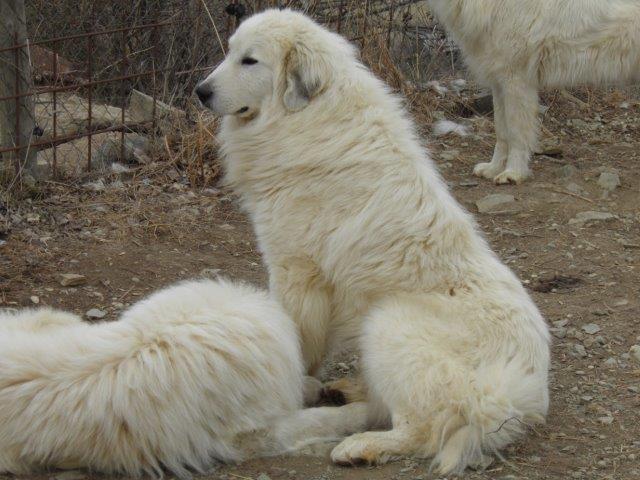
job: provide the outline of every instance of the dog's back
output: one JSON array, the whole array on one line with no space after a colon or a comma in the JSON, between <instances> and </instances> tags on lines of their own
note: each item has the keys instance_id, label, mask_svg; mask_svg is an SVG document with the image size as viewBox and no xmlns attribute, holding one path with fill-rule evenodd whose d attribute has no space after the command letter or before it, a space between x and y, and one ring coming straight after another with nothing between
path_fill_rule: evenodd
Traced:
<instances>
[{"instance_id":1,"label":"dog's back","mask_svg":"<svg viewBox=\"0 0 640 480\"><path fill-rule=\"evenodd\" d=\"M236 460L243 456L236 442L239 434L266 427L272 419L302 407L302 369L297 336L292 322L267 294L246 286L236 286L226 282L201 281L185 283L156 293L124 313L119 321L91 325L78 322L58 324L59 312L48 310L26 312L21 317L25 323L23 328L10 317L0 338L0 472L25 473L44 467L76 468L85 467L104 472L161 475L163 467L185 477L189 470L203 471L213 459Z\"/></svg>"}]
</instances>

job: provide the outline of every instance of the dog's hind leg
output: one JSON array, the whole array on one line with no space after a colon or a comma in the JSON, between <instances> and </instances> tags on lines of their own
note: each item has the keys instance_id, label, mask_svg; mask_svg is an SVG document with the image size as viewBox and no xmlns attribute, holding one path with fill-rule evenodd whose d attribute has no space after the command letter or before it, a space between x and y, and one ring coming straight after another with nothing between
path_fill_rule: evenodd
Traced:
<instances>
[{"instance_id":1,"label":"dog's hind leg","mask_svg":"<svg viewBox=\"0 0 640 480\"><path fill-rule=\"evenodd\" d=\"M515 77L505 81L503 87L504 115L508 146L508 156L505 170L497 175L494 179L496 184L513 183L519 184L530 176L529 161L537 143L539 127L538 112L539 107L538 100L537 88L525 79Z\"/></svg>"},{"instance_id":2,"label":"dog's hind leg","mask_svg":"<svg viewBox=\"0 0 640 480\"><path fill-rule=\"evenodd\" d=\"M369 414L368 405L362 401L339 407L320 407L303 409L293 412L289 415L276 420L268 430L266 436L258 439L256 435L246 436L242 446L248 457L277 455L299 451L306 447L327 444L331 447L348 435L366 430L369 424Z\"/></svg>"},{"instance_id":3,"label":"dog's hind leg","mask_svg":"<svg viewBox=\"0 0 640 480\"><path fill-rule=\"evenodd\" d=\"M399 457L413 456L419 453L424 455L424 445L428 436L428 430L423 431L416 425L415 420L408 416L393 414L393 429L386 431L370 431L351 435L334 448L331 454L331 458L334 463L341 465L382 464Z\"/></svg>"},{"instance_id":4,"label":"dog's hind leg","mask_svg":"<svg viewBox=\"0 0 640 480\"><path fill-rule=\"evenodd\" d=\"M501 85L495 85L492 89L493 104L494 126L496 138L496 142L493 155L491 162L477 164L474 168L474 175L493 180L496 176L504 171L506 164L508 155L507 128L505 116L504 96Z\"/></svg>"}]
</instances>

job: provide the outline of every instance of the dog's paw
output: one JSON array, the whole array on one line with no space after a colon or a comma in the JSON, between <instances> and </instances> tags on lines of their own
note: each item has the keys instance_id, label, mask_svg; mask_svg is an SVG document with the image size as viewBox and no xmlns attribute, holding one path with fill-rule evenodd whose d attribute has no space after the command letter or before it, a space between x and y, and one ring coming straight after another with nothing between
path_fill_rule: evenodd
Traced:
<instances>
[{"instance_id":1,"label":"dog's paw","mask_svg":"<svg viewBox=\"0 0 640 480\"><path fill-rule=\"evenodd\" d=\"M486 163L480 163L475 165L473 172L474 175L480 177L490 179L494 179L504 168L491 162Z\"/></svg>"},{"instance_id":2,"label":"dog's paw","mask_svg":"<svg viewBox=\"0 0 640 480\"><path fill-rule=\"evenodd\" d=\"M507 169L497 175L493 180L495 184L520 184L524 182L532 173L528 170L517 171L512 169Z\"/></svg>"},{"instance_id":3,"label":"dog's paw","mask_svg":"<svg viewBox=\"0 0 640 480\"><path fill-rule=\"evenodd\" d=\"M390 455L386 454L378 445L375 438L375 432L364 432L366 433L355 434L347 438L335 447L331 453L331 460L335 463L342 466L352 466L365 465L384 464L390 459Z\"/></svg>"},{"instance_id":4,"label":"dog's paw","mask_svg":"<svg viewBox=\"0 0 640 480\"><path fill-rule=\"evenodd\" d=\"M349 378L345 377L329 382L325 383L324 387L321 394L321 398L323 402L334 405L343 405L356 402L362 402L366 401L367 397L366 385L358 378Z\"/></svg>"}]
</instances>

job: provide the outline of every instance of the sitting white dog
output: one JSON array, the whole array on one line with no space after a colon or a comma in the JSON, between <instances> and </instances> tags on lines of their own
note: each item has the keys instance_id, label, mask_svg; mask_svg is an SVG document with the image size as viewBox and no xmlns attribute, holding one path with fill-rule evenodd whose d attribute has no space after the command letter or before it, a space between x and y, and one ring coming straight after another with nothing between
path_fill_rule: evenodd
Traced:
<instances>
[{"instance_id":1,"label":"sitting white dog","mask_svg":"<svg viewBox=\"0 0 640 480\"><path fill-rule=\"evenodd\" d=\"M46 468L85 468L106 473L162 475L164 469L186 478L190 472L203 472L218 460L229 461L288 452L314 442L337 439L366 427L366 409L363 404L303 409L303 369L296 327L279 305L264 292L223 281L202 280L183 283L154 294L130 308L119 321L89 324L69 313L47 309L0 313L0 473L26 474ZM319 391L315 382L305 382L310 401Z\"/></svg>"},{"instance_id":2,"label":"sitting white dog","mask_svg":"<svg viewBox=\"0 0 640 480\"><path fill-rule=\"evenodd\" d=\"M478 232L472 218L455 202L419 141L400 101L357 60L356 51L348 42L298 12L267 11L245 20L230 40L228 56L196 89L202 103L224 118L219 135L228 181L235 187L252 219L269 272L271 289L300 327L306 368L315 373L327 351L355 341L360 345L367 385L376 409L391 417L392 430L365 432L346 439L331 452L337 463L381 462L404 455L434 456L440 472L459 471L512 442L528 423L543 421L548 405L549 339L547 325L515 275L501 263Z\"/></svg>"},{"instance_id":3,"label":"sitting white dog","mask_svg":"<svg viewBox=\"0 0 640 480\"><path fill-rule=\"evenodd\" d=\"M495 130L497 140L491 162L477 164L474 170L476 175L492 179L497 183L521 182L530 176L529 159L536 146L539 128L538 115L538 89L548 87L560 87L581 84L622 84L640 81L640 1L634 0L428 0L429 6L461 48L471 71L480 82L492 88Z\"/></svg>"}]
</instances>

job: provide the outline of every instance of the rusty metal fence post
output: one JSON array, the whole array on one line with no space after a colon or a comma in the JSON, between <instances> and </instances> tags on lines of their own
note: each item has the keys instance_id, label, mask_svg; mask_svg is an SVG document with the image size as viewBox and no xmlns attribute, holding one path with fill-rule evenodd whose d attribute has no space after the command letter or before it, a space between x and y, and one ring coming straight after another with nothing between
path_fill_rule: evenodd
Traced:
<instances>
[{"instance_id":1,"label":"rusty metal fence post","mask_svg":"<svg viewBox=\"0 0 640 480\"><path fill-rule=\"evenodd\" d=\"M30 145L35 124L32 98L21 94L31 89L31 77L24 7L24 0L3 0L0 4L0 97L5 98L0 104L0 149L13 147L3 155L4 161L14 161L15 169L19 181L23 170L32 171L36 161L36 152Z\"/></svg>"}]
</instances>

